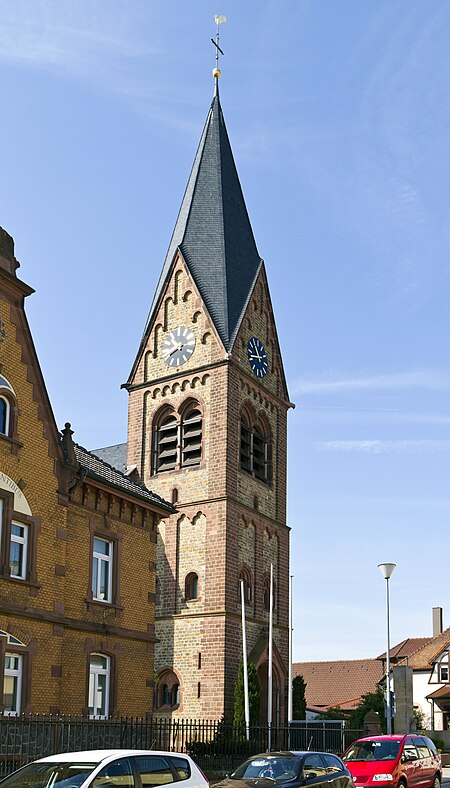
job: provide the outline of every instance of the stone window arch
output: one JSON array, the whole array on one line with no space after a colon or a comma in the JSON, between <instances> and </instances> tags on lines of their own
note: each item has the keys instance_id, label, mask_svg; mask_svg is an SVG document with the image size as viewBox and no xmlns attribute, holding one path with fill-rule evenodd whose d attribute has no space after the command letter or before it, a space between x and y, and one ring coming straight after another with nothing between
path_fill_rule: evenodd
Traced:
<instances>
[{"instance_id":1,"label":"stone window arch","mask_svg":"<svg viewBox=\"0 0 450 788\"><path fill-rule=\"evenodd\" d=\"M186 576L185 583L185 601L192 601L197 600L198 596L198 576L195 572L191 572Z\"/></svg>"},{"instance_id":2,"label":"stone window arch","mask_svg":"<svg viewBox=\"0 0 450 788\"><path fill-rule=\"evenodd\" d=\"M181 692L179 679L174 670L169 668L165 670L160 674L155 692L155 708L159 710L172 710L179 707L181 702Z\"/></svg>"},{"instance_id":3,"label":"stone window arch","mask_svg":"<svg viewBox=\"0 0 450 788\"><path fill-rule=\"evenodd\" d=\"M244 591L244 600L245 604L251 604L253 597L253 588L252 575L250 570L247 566L243 565L240 571L239 577L238 592L238 596L241 600L241 581L243 581Z\"/></svg>"},{"instance_id":4,"label":"stone window arch","mask_svg":"<svg viewBox=\"0 0 450 788\"><path fill-rule=\"evenodd\" d=\"M263 483L270 484L272 480L272 436L270 426L264 415L256 417L249 408L243 408L241 412L240 425L240 463L241 469L245 471Z\"/></svg>"},{"instance_id":5,"label":"stone window arch","mask_svg":"<svg viewBox=\"0 0 450 788\"><path fill-rule=\"evenodd\" d=\"M161 472L199 466L202 460L203 444L203 418L202 407L196 399L188 398L181 406L178 411L169 406L163 407L156 415L153 426L152 457L152 473L156 474Z\"/></svg>"}]
</instances>

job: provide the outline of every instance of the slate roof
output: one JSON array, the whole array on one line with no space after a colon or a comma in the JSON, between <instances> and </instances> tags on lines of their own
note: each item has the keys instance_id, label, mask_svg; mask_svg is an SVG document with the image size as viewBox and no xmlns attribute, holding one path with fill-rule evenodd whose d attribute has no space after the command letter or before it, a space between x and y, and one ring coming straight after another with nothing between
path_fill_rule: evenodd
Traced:
<instances>
[{"instance_id":1,"label":"slate roof","mask_svg":"<svg viewBox=\"0 0 450 788\"><path fill-rule=\"evenodd\" d=\"M305 692L307 708L311 710L322 711L330 707L339 706L343 709L352 709L357 706L362 696L368 692L374 692L378 683L382 677L382 664L376 659L293 663L293 676L302 675L306 683L306 688Z\"/></svg>"},{"instance_id":2,"label":"slate roof","mask_svg":"<svg viewBox=\"0 0 450 788\"><path fill-rule=\"evenodd\" d=\"M100 459L114 468L125 474L127 467L126 463L127 459L127 443L122 443L111 446L99 448L91 450L91 453L95 455Z\"/></svg>"},{"instance_id":3,"label":"slate roof","mask_svg":"<svg viewBox=\"0 0 450 788\"><path fill-rule=\"evenodd\" d=\"M195 283L226 349L231 349L262 262L256 246L229 140L218 94L213 99L202 135L150 312L143 338L144 342L151 327L152 321L168 277L176 250L180 249Z\"/></svg>"},{"instance_id":4,"label":"slate roof","mask_svg":"<svg viewBox=\"0 0 450 788\"><path fill-rule=\"evenodd\" d=\"M74 450L76 459L82 468L85 469L87 477L97 480L128 494L152 504L160 509L164 509L171 513L175 512L174 507L168 502L156 494L150 491L145 485L132 481L122 473L98 457L93 453L74 443Z\"/></svg>"}]
</instances>

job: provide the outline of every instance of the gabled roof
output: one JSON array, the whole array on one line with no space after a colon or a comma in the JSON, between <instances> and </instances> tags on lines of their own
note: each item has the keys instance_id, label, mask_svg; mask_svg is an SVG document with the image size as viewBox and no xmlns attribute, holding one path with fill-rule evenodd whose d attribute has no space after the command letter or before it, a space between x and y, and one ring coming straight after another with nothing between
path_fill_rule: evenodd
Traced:
<instances>
[{"instance_id":1,"label":"gabled roof","mask_svg":"<svg viewBox=\"0 0 450 788\"><path fill-rule=\"evenodd\" d=\"M407 664L411 667L417 669L429 669L434 661L446 647L450 646L450 628L448 628L437 636L431 639L428 644L417 650L407 659Z\"/></svg>"},{"instance_id":2,"label":"gabled roof","mask_svg":"<svg viewBox=\"0 0 450 788\"><path fill-rule=\"evenodd\" d=\"M330 707L339 706L344 709L352 709L356 707L364 694L375 691L377 684L382 677L382 665L378 660L372 659L354 660L293 663L293 676L302 675L306 683L305 697L308 709L324 710Z\"/></svg>"},{"instance_id":3,"label":"gabled roof","mask_svg":"<svg viewBox=\"0 0 450 788\"><path fill-rule=\"evenodd\" d=\"M391 660L400 661L408 658L417 651L433 641L433 637L425 637L423 638L407 638L394 646L390 650L390 656ZM376 658L379 660L386 660L386 652L384 652Z\"/></svg>"},{"instance_id":4,"label":"gabled roof","mask_svg":"<svg viewBox=\"0 0 450 788\"><path fill-rule=\"evenodd\" d=\"M174 230L150 312L143 338L145 342L170 273L176 250L180 250L226 350L231 349L262 262L256 246L229 140L218 94L215 94L210 108Z\"/></svg>"},{"instance_id":5,"label":"gabled roof","mask_svg":"<svg viewBox=\"0 0 450 788\"><path fill-rule=\"evenodd\" d=\"M75 443L74 446L75 457L80 466L85 470L86 476L108 485L153 505L158 508L166 510L169 514L175 512L174 507L168 502L156 494L152 492L143 484L133 481L122 473L87 450Z\"/></svg>"}]
</instances>

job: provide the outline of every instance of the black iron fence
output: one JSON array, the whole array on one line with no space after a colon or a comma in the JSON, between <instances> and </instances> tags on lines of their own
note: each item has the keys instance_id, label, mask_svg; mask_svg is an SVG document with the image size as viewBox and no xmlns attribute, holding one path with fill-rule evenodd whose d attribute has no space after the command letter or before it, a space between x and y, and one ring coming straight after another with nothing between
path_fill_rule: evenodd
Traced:
<instances>
[{"instance_id":1,"label":"black iron fence","mask_svg":"<svg viewBox=\"0 0 450 788\"><path fill-rule=\"evenodd\" d=\"M319 750L339 753L363 732L348 730L325 721L319 724L306 722L292 723L291 727L273 726L269 732L267 726L251 726L248 740L244 729L221 721L209 721L156 718L116 718L103 720L73 717L52 718L47 716L33 715L16 717L0 716L0 779L30 761L55 753L99 749L147 749L176 751L190 754L208 775L221 774L231 771L249 756L270 750Z\"/></svg>"}]
</instances>

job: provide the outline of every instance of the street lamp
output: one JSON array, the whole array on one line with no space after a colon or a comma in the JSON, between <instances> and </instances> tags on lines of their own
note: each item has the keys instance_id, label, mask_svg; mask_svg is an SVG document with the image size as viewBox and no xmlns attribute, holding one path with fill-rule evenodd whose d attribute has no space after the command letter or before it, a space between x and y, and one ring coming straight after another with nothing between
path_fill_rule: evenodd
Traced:
<instances>
[{"instance_id":1,"label":"street lamp","mask_svg":"<svg viewBox=\"0 0 450 788\"><path fill-rule=\"evenodd\" d=\"M392 714L391 701L390 678L390 618L389 595L389 580L396 566L396 563L381 563L378 566L382 574L386 581L386 602L387 634L386 674L386 709L387 731L388 736L392 734Z\"/></svg>"}]
</instances>

